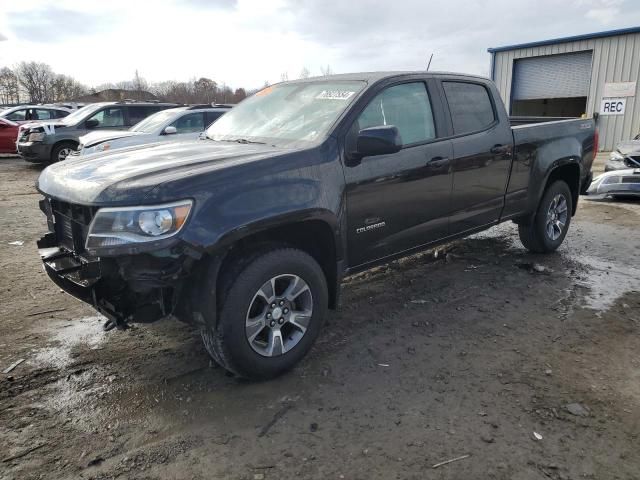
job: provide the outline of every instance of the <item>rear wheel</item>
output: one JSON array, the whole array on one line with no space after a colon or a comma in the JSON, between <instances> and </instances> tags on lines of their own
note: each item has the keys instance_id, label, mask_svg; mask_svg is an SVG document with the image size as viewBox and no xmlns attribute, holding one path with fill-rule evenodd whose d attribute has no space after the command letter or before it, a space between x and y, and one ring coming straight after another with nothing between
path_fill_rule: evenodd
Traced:
<instances>
[{"instance_id":1,"label":"rear wheel","mask_svg":"<svg viewBox=\"0 0 640 480\"><path fill-rule=\"evenodd\" d=\"M572 209L572 198L570 189L566 182L559 180L551 184L544 193L533 218L529 223L519 225L519 232L520 240L527 249L536 253L549 253L555 251L562 243L568 231L571 219Z\"/></svg>"},{"instance_id":2,"label":"rear wheel","mask_svg":"<svg viewBox=\"0 0 640 480\"><path fill-rule=\"evenodd\" d=\"M54 146L51 153L51 161L52 163L61 161L65 160L70 153L76 150L77 146L74 142L62 142Z\"/></svg>"},{"instance_id":3,"label":"rear wheel","mask_svg":"<svg viewBox=\"0 0 640 480\"><path fill-rule=\"evenodd\" d=\"M210 312L202 312L208 325L201 332L206 349L215 361L238 376L255 379L264 379L276 376L290 369L302 359L310 349L318 335L328 307L328 297L326 281L322 270L315 260L303 251L291 248L282 248L261 253L248 263L234 278L230 278L221 287L222 295L220 312L216 323Z\"/></svg>"}]
</instances>

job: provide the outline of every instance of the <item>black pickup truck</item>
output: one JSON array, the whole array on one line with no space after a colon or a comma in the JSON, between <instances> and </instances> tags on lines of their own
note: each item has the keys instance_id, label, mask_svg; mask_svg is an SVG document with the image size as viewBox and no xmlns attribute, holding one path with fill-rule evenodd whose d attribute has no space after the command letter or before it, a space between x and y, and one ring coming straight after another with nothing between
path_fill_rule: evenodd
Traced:
<instances>
[{"instance_id":1,"label":"black pickup truck","mask_svg":"<svg viewBox=\"0 0 640 480\"><path fill-rule=\"evenodd\" d=\"M468 75L418 72L338 75L272 85L251 96L209 128L205 140L142 147L71 160L49 166L37 181L50 232L37 242L47 273L63 290L92 305L109 319L105 326L125 327L128 322L151 322L170 314L199 328L207 350L220 365L242 377L269 378L291 368L309 351L329 310L337 307L342 276L511 220L517 224L523 245L533 252L553 252L564 241L581 192L589 187L591 165L598 147L595 119L562 120L513 127L494 85L487 79Z\"/></svg>"}]
</instances>

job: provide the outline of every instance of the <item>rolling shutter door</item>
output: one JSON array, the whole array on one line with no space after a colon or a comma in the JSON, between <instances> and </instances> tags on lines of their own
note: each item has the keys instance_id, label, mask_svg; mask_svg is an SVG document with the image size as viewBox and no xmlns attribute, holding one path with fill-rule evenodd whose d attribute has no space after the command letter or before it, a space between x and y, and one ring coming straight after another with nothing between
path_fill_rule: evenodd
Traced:
<instances>
[{"instance_id":1,"label":"rolling shutter door","mask_svg":"<svg viewBox=\"0 0 640 480\"><path fill-rule=\"evenodd\" d=\"M591 73L592 51L578 53L553 55L529 58L518 59L514 61L513 100L519 100L582 97L588 96Z\"/></svg>"}]
</instances>

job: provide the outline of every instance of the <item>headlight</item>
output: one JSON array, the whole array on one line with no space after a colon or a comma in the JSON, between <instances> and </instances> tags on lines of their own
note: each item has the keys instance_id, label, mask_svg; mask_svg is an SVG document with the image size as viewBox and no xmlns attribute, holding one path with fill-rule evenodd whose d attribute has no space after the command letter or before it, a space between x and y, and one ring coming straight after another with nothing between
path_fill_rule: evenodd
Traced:
<instances>
[{"instance_id":1,"label":"headlight","mask_svg":"<svg viewBox=\"0 0 640 480\"><path fill-rule=\"evenodd\" d=\"M38 142L43 141L45 137L45 133L44 132L41 132L37 133L33 133L29 134L28 138L28 142Z\"/></svg>"},{"instance_id":2,"label":"headlight","mask_svg":"<svg viewBox=\"0 0 640 480\"><path fill-rule=\"evenodd\" d=\"M86 146L81 149L79 148L82 152L83 155L87 155L106 151L110 149L110 144L107 142L103 142L105 143L98 144L90 147L86 147Z\"/></svg>"},{"instance_id":3,"label":"headlight","mask_svg":"<svg viewBox=\"0 0 640 480\"><path fill-rule=\"evenodd\" d=\"M191 199L177 202L153 206L102 208L98 210L90 226L85 246L87 250L99 248L110 248L127 245L154 242L171 237L179 232L188 218L192 205Z\"/></svg>"},{"instance_id":4,"label":"headlight","mask_svg":"<svg viewBox=\"0 0 640 480\"><path fill-rule=\"evenodd\" d=\"M610 160L619 161L623 161L625 157L619 152L617 151L612 151L610 154Z\"/></svg>"}]
</instances>

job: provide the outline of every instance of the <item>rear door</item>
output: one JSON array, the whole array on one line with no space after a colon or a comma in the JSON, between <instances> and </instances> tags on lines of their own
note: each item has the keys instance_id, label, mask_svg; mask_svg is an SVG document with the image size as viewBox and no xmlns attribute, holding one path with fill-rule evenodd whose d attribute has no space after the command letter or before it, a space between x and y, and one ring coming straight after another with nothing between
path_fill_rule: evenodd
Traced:
<instances>
[{"instance_id":1,"label":"rear door","mask_svg":"<svg viewBox=\"0 0 640 480\"><path fill-rule=\"evenodd\" d=\"M393 84L383 87L362 109L352 124L345 138L345 152L354 151L358 132L367 127L393 125L398 128L403 142L402 150L394 154L366 157L354 164L346 158L344 171L346 180L348 245L350 267L361 265L446 237L451 189L450 159L452 155L451 141L439 139L440 130L436 121L442 109L439 95L432 92L424 80Z\"/></svg>"},{"instance_id":2,"label":"rear door","mask_svg":"<svg viewBox=\"0 0 640 480\"><path fill-rule=\"evenodd\" d=\"M512 144L513 140L510 125L503 108L497 106L487 85L480 81L462 79L441 81L441 83L450 114L451 126L453 130L453 190L451 200L450 234L455 234L481 227L498 221L504 204L504 198L511 165Z\"/></svg>"}]
</instances>

